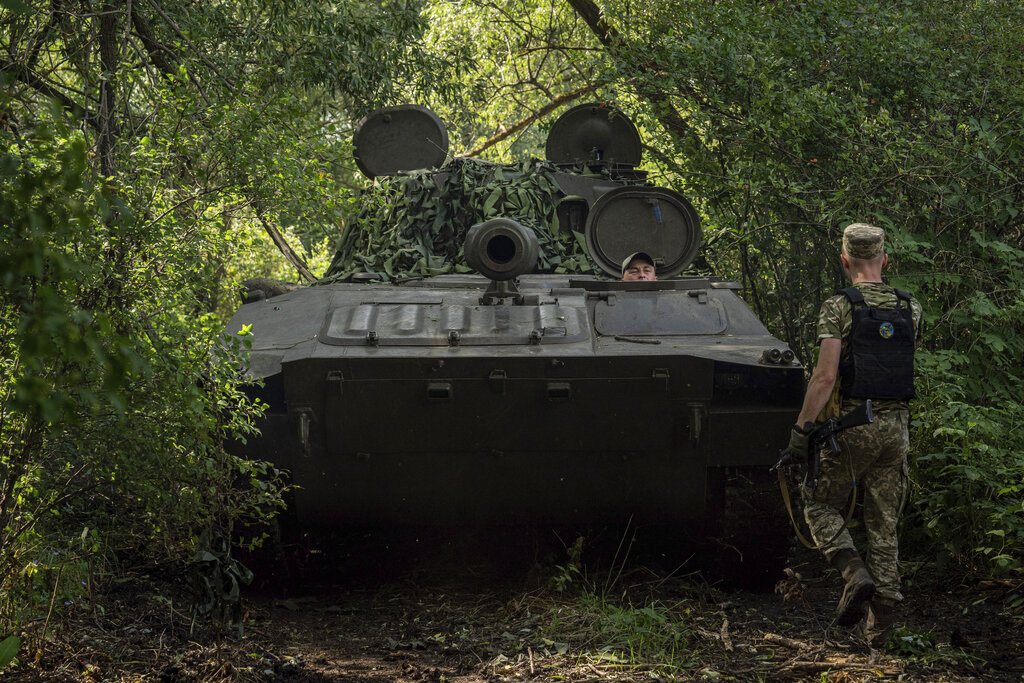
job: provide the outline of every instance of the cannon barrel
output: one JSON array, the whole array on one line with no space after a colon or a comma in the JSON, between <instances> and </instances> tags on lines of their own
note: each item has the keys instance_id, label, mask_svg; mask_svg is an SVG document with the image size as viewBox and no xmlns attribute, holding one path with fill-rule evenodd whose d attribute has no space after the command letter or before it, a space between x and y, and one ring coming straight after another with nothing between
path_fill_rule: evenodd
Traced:
<instances>
[{"instance_id":1,"label":"cannon barrel","mask_svg":"<svg viewBox=\"0 0 1024 683\"><path fill-rule=\"evenodd\" d=\"M471 267L492 280L503 281L511 280L534 269L538 258L538 240L533 230L513 220L505 218L494 218L473 226L468 230L464 247L466 260Z\"/></svg>"}]
</instances>

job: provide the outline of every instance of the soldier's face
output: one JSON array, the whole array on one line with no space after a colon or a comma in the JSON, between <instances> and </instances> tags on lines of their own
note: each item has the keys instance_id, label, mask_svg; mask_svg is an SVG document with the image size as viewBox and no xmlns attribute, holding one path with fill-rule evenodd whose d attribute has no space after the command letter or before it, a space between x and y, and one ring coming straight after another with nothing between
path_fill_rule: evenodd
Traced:
<instances>
[{"instance_id":1,"label":"soldier's face","mask_svg":"<svg viewBox=\"0 0 1024 683\"><path fill-rule=\"evenodd\" d=\"M642 259L634 259L628 266L622 278L625 281L650 280L650 281L657 280L655 269L653 265Z\"/></svg>"}]
</instances>

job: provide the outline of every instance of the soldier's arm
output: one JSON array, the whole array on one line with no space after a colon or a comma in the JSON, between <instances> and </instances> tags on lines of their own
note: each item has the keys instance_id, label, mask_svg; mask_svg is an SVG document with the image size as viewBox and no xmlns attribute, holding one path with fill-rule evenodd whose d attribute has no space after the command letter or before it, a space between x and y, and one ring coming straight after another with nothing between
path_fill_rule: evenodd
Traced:
<instances>
[{"instance_id":1,"label":"soldier's arm","mask_svg":"<svg viewBox=\"0 0 1024 683\"><path fill-rule=\"evenodd\" d=\"M802 408L797 421L797 425L803 425L807 422L814 422L829 399L838 374L838 368L841 349L841 340L834 338L822 338L820 342L819 357L806 391Z\"/></svg>"}]
</instances>

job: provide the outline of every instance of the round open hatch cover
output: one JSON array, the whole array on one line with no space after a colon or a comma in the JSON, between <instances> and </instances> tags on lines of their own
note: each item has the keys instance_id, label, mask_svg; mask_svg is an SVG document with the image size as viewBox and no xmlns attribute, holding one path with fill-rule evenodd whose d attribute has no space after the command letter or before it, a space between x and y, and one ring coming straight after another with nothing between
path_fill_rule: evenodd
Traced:
<instances>
[{"instance_id":1,"label":"round open hatch cover","mask_svg":"<svg viewBox=\"0 0 1024 683\"><path fill-rule=\"evenodd\" d=\"M674 276L686 269L696 257L701 242L702 234L699 218L691 204L680 194L670 189L638 186L627 186L614 189L602 195L591 207L585 227L586 244L592 258L603 271L616 278L621 277L622 260L640 250L654 257L657 275L662 278Z\"/></svg>"},{"instance_id":2,"label":"round open hatch cover","mask_svg":"<svg viewBox=\"0 0 1024 683\"><path fill-rule=\"evenodd\" d=\"M380 109L363 118L357 126L353 139L356 164L369 179L378 176L394 175L402 171L439 168L444 162L448 152L448 135L445 125L435 113L428 108L420 105L403 105Z\"/></svg>"},{"instance_id":3,"label":"round open hatch cover","mask_svg":"<svg viewBox=\"0 0 1024 683\"><path fill-rule=\"evenodd\" d=\"M546 142L546 158L556 163L603 162L633 167L639 165L642 159L642 147L639 133L628 117L617 108L598 103L590 103L573 107L560 116L551 127Z\"/></svg>"}]
</instances>

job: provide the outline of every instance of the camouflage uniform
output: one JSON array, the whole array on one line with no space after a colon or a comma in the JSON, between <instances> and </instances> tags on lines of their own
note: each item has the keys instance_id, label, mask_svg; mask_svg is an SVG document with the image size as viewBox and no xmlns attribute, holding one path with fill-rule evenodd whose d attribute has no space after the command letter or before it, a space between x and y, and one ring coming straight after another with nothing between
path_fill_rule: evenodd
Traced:
<instances>
[{"instance_id":1,"label":"camouflage uniform","mask_svg":"<svg viewBox=\"0 0 1024 683\"><path fill-rule=\"evenodd\" d=\"M842 528L850 494L854 485L850 478L851 468L857 485L864 491L863 512L869 548L865 561L881 597L897 602L902 600L898 563L897 523L905 498L908 479L909 415L907 402L897 400L877 400L872 402L876 419L873 423L850 429L839 435L840 454L825 448L821 453L821 473L816 489L802 489L805 517L814 540L829 558L842 549L856 549L849 531ZM851 303L840 293L825 301L821 308L818 325L818 339L842 338L840 364L850 359L848 338L852 324ZM879 283L859 283L854 286L862 292L866 305L889 309L894 308L897 301L893 288ZM919 336L922 308L916 300L911 300L911 307L915 333ZM846 412L863 402L857 399L843 399L842 412Z\"/></svg>"}]
</instances>

